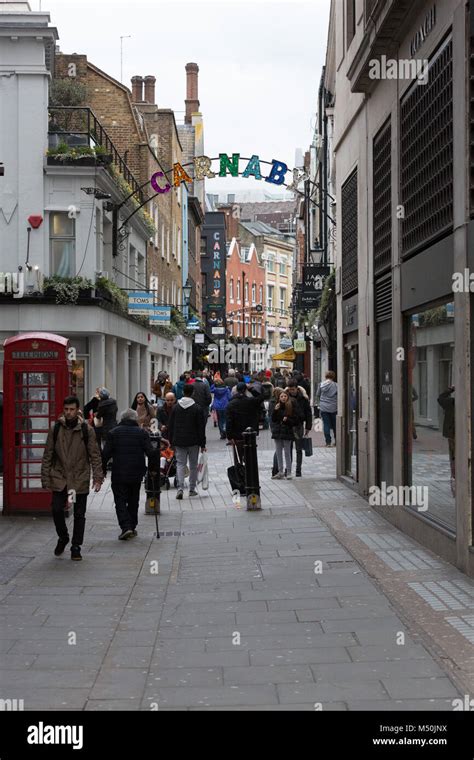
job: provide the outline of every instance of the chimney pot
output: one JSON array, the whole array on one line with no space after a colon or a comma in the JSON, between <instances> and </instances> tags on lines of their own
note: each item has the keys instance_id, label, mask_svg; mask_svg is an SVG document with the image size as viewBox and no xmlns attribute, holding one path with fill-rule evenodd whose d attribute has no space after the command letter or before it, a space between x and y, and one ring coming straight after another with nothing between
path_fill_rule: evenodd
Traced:
<instances>
[{"instance_id":1,"label":"chimney pot","mask_svg":"<svg viewBox=\"0 0 474 760\"><path fill-rule=\"evenodd\" d=\"M144 82L143 77L137 75L132 78L132 98L133 102L138 103L143 102L143 88Z\"/></svg>"},{"instance_id":2,"label":"chimney pot","mask_svg":"<svg viewBox=\"0 0 474 760\"><path fill-rule=\"evenodd\" d=\"M151 75L147 75L144 80L145 96L145 102L151 104L155 104L155 91L156 77Z\"/></svg>"},{"instance_id":3,"label":"chimney pot","mask_svg":"<svg viewBox=\"0 0 474 760\"><path fill-rule=\"evenodd\" d=\"M199 68L196 63L190 62L185 65L187 82L185 106L185 124L192 124L192 113L199 111L198 86L198 76Z\"/></svg>"}]
</instances>

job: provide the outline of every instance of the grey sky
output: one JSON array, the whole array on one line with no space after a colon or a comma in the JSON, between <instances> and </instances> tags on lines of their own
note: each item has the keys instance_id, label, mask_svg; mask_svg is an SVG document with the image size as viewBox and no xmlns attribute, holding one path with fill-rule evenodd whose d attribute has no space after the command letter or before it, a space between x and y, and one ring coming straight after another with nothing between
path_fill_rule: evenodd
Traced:
<instances>
[{"instance_id":1,"label":"grey sky","mask_svg":"<svg viewBox=\"0 0 474 760\"><path fill-rule=\"evenodd\" d=\"M120 36L131 34L132 38L124 40L124 83L130 86L130 76L152 74L157 77L157 101L159 106L173 108L178 120L184 118L185 80L185 64L190 61L198 62L200 107L205 121L205 152L212 157L222 152L239 152L243 156L259 155L266 160L279 159L293 167L296 147L307 148L311 139L319 80L325 56L330 0L314 0L310 2L254 0L250 3L231 0L200 2L131 0L127 2L116 0L41 0L42 9L51 12L51 23L58 27L61 51L68 53L85 53L92 62L120 80ZM230 192L244 190L271 189L271 185L251 179L234 179L207 181L207 192ZM40 0L30 0L32 10L39 10Z\"/></svg>"}]
</instances>

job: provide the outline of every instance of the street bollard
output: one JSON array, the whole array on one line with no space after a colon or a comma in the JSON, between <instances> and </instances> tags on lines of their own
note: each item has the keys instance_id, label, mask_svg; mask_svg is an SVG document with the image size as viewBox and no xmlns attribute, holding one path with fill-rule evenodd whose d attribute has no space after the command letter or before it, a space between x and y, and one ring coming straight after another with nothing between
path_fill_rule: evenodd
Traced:
<instances>
[{"instance_id":1,"label":"street bollard","mask_svg":"<svg viewBox=\"0 0 474 760\"><path fill-rule=\"evenodd\" d=\"M254 511L261 510L261 505L259 479L257 453L256 432L248 427L243 434L244 443L243 448L244 452L245 472L245 481L247 501L247 511Z\"/></svg>"}]
</instances>

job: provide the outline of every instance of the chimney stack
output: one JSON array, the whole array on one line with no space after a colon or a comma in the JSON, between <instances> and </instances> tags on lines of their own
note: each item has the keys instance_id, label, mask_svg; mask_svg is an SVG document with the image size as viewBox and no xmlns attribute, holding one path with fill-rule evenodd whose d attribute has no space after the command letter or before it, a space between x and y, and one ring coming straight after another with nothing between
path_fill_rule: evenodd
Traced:
<instances>
[{"instance_id":1,"label":"chimney stack","mask_svg":"<svg viewBox=\"0 0 474 760\"><path fill-rule=\"evenodd\" d=\"M143 102L143 88L144 82L143 77L139 76L134 76L131 81L132 83L132 102L137 103Z\"/></svg>"},{"instance_id":2,"label":"chimney stack","mask_svg":"<svg viewBox=\"0 0 474 760\"><path fill-rule=\"evenodd\" d=\"M192 113L199 111L198 86L198 76L199 68L196 63L189 63L185 66L187 78L187 85L185 105L185 124L192 124Z\"/></svg>"},{"instance_id":3,"label":"chimney stack","mask_svg":"<svg viewBox=\"0 0 474 760\"><path fill-rule=\"evenodd\" d=\"M145 102L149 104L155 104L155 89L156 77L151 75L147 75L144 80L145 94Z\"/></svg>"}]
</instances>

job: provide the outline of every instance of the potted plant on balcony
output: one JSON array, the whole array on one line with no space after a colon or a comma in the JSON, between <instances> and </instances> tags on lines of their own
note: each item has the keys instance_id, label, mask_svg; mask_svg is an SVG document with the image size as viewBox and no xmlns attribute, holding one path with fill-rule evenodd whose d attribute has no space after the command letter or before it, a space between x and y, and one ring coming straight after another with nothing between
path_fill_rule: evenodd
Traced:
<instances>
[{"instance_id":1,"label":"potted plant on balcony","mask_svg":"<svg viewBox=\"0 0 474 760\"><path fill-rule=\"evenodd\" d=\"M43 295L48 298L54 297L56 304L76 304L80 300L87 300L92 298L93 284L90 280L82 277L77 277L71 278L54 275L45 279L43 286Z\"/></svg>"},{"instance_id":2,"label":"potted plant on balcony","mask_svg":"<svg viewBox=\"0 0 474 760\"><path fill-rule=\"evenodd\" d=\"M72 147L64 142L60 142L56 147L48 149L47 154L47 161L48 165L57 166L71 165L84 166L107 165L112 162L112 156L108 154L103 146L97 146L94 148L87 146L78 146Z\"/></svg>"},{"instance_id":3,"label":"potted plant on balcony","mask_svg":"<svg viewBox=\"0 0 474 760\"><path fill-rule=\"evenodd\" d=\"M101 145L96 145L94 151L95 149L95 154L98 164L106 166L111 165L113 158L112 154L107 153L106 148Z\"/></svg>"}]
</instances>

